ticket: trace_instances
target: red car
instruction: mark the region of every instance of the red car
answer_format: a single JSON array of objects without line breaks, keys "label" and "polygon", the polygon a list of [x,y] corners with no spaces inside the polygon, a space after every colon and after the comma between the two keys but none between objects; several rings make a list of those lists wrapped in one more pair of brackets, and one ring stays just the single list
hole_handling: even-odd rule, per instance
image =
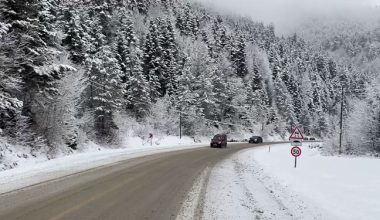
[{"label": "red car", "polygon": [[210,146],[210,147],[214,148],[212,147],[218,147],[222,148],[222,147],[226,148],[227,146],[227,135],[223,134],[218,134],[214,136],[211,141]]}]

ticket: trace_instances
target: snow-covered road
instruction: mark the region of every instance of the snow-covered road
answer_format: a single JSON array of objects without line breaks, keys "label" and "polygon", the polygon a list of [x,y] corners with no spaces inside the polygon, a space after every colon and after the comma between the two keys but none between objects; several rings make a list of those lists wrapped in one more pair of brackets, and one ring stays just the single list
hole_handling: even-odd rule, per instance
[{"label": "snow-covered road", "polygon": [[206,191],[205,201],[203,205],[203,219],[312,219],[378,219],[380,213],[380,177],[376,169],[380,164],[380,160],[371,158],[359,158],[327,157],[321,156],[319,151],[306,146],[302,147],[303,152],[298,162],[298,167],[294,169],[294,160],[290,155],[290,144],[272,145],[270,153],[268,147],[261,147],[240,152],[218,164],[211,172]]}]

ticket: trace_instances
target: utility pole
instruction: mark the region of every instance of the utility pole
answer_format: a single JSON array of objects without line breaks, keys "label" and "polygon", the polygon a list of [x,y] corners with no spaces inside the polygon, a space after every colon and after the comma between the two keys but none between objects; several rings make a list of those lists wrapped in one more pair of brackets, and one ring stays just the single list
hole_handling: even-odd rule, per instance
[{"label": "utility pole", "polygon": [[342,86],[341,103],[340,121],[340,129],[339,146],[339,154],[343,153],[342,152],[342,142],[343,126],[343,116],[344,100],[344,87]]},{"label": "utility pole", "polygon": [[179,123],[180,131],[180,139],[182,139],[182,113],[180,110],[180,119]]}]

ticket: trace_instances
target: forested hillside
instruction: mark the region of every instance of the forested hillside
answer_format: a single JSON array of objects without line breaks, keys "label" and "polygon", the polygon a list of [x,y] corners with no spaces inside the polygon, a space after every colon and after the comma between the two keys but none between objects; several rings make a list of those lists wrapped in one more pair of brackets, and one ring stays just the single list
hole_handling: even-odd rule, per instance
[{"label": "forested hillside", "polygon": [[[305,41],[296,35],[287,38],[275,36],[274,27],[255,22],[248,18],[220,14],[195,3],[179,0],[84,0],[80,1],[48,0],[28,0],[24,1],[0,0],[0,135],[7,142],[27,146],[34,151],[44,149],[53,157],[58,151],[76,150],[83,142],[92,141],[104,145],[117,144],[121,137],[131,130],[139,135],[153,130],[168,135],[179,135],[180,117],[184,135],[192,136],[213,135],[215,131],[230,133],[244,131],[266,136],[276,134],[286,137],[292,125],[301,125],[307,134],[318,137],[333,136],[338,133],[341,95],[342,86],[350,97],[360,97],[365,91],[367,81],[361,72],[351,66],[336,62],[324,50],[309,46]],[[372,104],[378,108],[380,94],[378,89],[373,88],[371,94]],[[375,138],[379,139],[380,126],[377,124]],[[374,117],[379,112],[372,108]]]},{"label": "forested hillside", "polygon": [[366,89],[353,90],[355,95],[349,94],[344,94],[347,101],[346,111],[344,117],[344,140],[347,152],[360,153],[371,151],[379,151],[380,137],[380,120],[379,116],[380,96],[379,90],[380,76],[379,72],[380,66],[380,8],[376,8],[367,8],[352,17],[343,17],[333,18],[326,20],[316,19],[307,21],[300,27],[298,31],[315,48],[321,48],[325,51],[341,65],[348,66],[352,72],[356,72],[358,76],[358,83],[364,84]]}]

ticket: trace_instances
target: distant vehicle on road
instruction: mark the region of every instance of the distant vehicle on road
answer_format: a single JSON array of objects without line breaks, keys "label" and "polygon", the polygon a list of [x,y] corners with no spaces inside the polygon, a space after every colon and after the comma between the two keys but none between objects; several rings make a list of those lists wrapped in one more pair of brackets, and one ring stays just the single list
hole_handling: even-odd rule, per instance
[{"label": "distant vehicle on road", "polygon": [[214,136],[211,141],[210,146],[211,147],[218,147],[222,148],[222,147],[226,148],[227,146],[227,135],[225,134],[218,134]]},{"label": "distant vehicle on road", "polygon": [[255,144],[259,143],[263,143],[263,138],[259,136],[253,136],[249,139],[249,143],[257,143]]},{"label": "distant vehicle on road", "polygon": [[316,139],[317,138],[313,137],[308,136],[304,138],[304,141],[315,141]]}]

